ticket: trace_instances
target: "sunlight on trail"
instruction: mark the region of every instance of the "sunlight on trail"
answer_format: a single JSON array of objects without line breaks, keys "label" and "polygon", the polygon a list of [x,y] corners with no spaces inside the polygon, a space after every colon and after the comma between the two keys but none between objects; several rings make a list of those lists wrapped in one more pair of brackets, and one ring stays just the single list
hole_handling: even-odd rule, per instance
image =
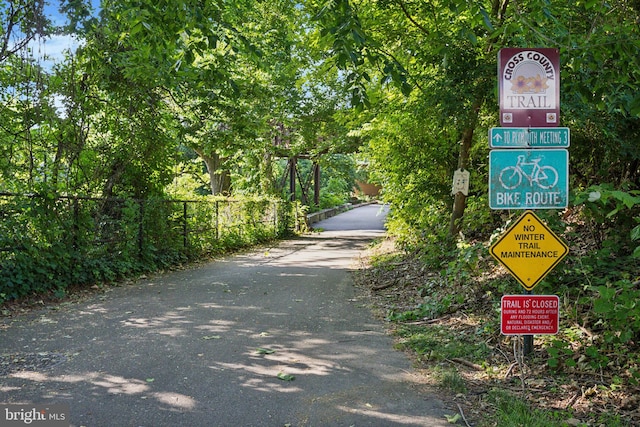
[{"label": "sunlight on trail", "polygon": [[37,372],[22,371],[10,375],[11,378],[17,378],[41,384],[50,383],[58,383],[56,388],[62,390],[67,389],[69,384],[73,384],[86,383],[93,386],[102,388],[108,393],[114,395],[137,395],[144,399],[150,398],[155,399],[160,403],[177,409],[186,410],[194,409],[197,405],[197,401],[191,397],[182,394],[169,391],[154,391],[153,386],[149,381],[145,380],[125,377],[96,372],[90,372],[83,374],[52,376]]}]

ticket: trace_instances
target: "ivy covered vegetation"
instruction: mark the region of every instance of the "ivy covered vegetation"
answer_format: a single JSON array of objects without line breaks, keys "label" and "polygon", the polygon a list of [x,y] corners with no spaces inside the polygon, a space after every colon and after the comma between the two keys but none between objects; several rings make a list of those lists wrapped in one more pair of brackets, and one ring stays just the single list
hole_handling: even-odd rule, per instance
[{"label": "ivy covered vegetation", "polygon": [[112,282],[136,274],[174,266],[185,262],[286,236],[303,228],[304,220],[298,205],[275,199],[246,197],[239,199],[205,197],[187,201],[164,199],[97,198],[32,195],[22,196],[3,194],[0,198],[3,220],[0,224],[0,265],[2,269],[2,281],[0,287],[0,302],[15,300],[37,294],[51,294],[58,298],[65,296],[69,288]]},{"label": "ivy covered vegetation", "polygon": [[[554,2],[539,0],[305,0],[301,1],[193,0],[63,0],[47,6],[44,0],[0,0],[0,220],[0,290],[3,300],[45,290],[62,293],[68,284],[112,279],[124,274],[177,262],[183,257],[217,250],[210,233],[215,199],[202,204],[178,202],[206,197],[230,197],[249,209],[239,214],[245,224],[273,221],[266,206],[297,198],[313,209],[346,202],[356,179],[381,184],[384,198],[392,207],[388,228],[402,254],[455,287],[435,302],[430,300],[432,288],[425,288],[422,302],[406,310],[394,310],[391,320],[421,319],[465,304],[462,295],[489,295],[488,304],[495,304],[503,293],[519,293],[519,287],[488,258],[488,247],[520,212],[488,209],[488,131],[499,124],[496,82],[497,53],[503,47],[552,47],[560,50],[561,125],[571,129],[569,208],[541,212],[542,219],[569,244],[570,254],[536,289],[536,293],[552,293],[562,297],[562,332],[543,343],[549,368],[558,373],[577,368],[599,374],[608,387],[637,387],[640,318],[640,3],[636,0]],[[459,167],[472,172],[469,196],[451,196],[451,176]],[[316,164],[321,167],[320,197],[312,197],[310,184]],[[73,37],[73,47],[55,56],[50,46]],[[266,239],[264,232],[252,229],[247,234]]]}]

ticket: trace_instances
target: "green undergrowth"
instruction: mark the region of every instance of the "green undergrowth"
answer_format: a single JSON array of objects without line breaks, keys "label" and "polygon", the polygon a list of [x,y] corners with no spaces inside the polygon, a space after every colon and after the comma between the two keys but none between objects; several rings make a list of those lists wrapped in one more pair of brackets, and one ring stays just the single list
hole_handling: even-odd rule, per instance
[{"label": "green undergrowth", "polygon": [[[482,425],[494,425],[502,427],[555,427],[580,426],[588,425],[577,419],[572,411],[551,411],[539,409],[534,407],[526,400],[508,391],[497,389],[491,389],[487,395],[487,403],[493,408],[493,413],[490,418],[492,422],[486,422]],[[597,425],[604,425],[608,427],[620,427],[628,425],[620,420],[619,416],[605,414],[598,416]]]},{"label": "green undergrowth", "polygon": [[226,198],[202,197],[196,200],[99,198],[62,196],[56,194],[28,195],[2,194],[0,200],[0,305],[30,298],[42,298],[61,299],[74,290],[109,284],[142,274],[177,267],[186,263],[260,244],[290,235],[302,227],[301,206],[277,199],[246,196],[232,199]]},{"label": "green undergrowth", "polygon": [[595,415],[593,420],[588,423],[581,422],[573,410],[560,410],[552,411],[540,409],[535,407],[528,401],[511,392],[498,389],[492,389],[488,394],[487,402],[492,405],[495,411],[490,422],[483,423],[483,425],[496,425],[502,427],[559,427],[596,425],[610,427],[625,427],[631,425],[628,421],[624,421],[619,415],[606,413],[602,413]]},{"label": "green undergrowth", "polygon": [[370,280],[383,283],[375,288],[384,310],[384,316],[397,338],[396,348],[412,354],[417,365],[431,372],[434,382],[470,408],[468,416],[479,426],[536,426],[599,425],[614,426],[637,425],[640,421],[636,411],[640,389],[640,262],[638,244],[640,233],[638,193],[624,194],[600,187],[586,190],[576,198],[578,205],[568,212],[535,212],[570,248],[569,254],[533,291],[540,295],[558,295],[561,301],[559,334],[535,337],[533,353],[523,358],[519,338],[500,334],[500,300],[503,295],[521,294],[525,290],[490,256],[489,247],[518,215],[511,216],[503,226],[491,233],[471,239],[452,239],[442,230],[435,230],[433,235],[423,236],[422,245],[408,246],[400,240],[401,250],[375,255]]},{"label": "green undergrowth", "polygon": [[475,363],[484,363],[491,352],[487,343],[479,339],[476,331],[456,330],[449,326],[436,324],[428,327],[422,326],[400,325],[395,334],[400,338],[395,347],[402,350],[409,349],[417,353],[419,361],[440,362],[459,358],[463,358]]},{"label": "green undergrowth", "polygon": [[[523,369],[518,366],[516,357],[521,357],[521,349],[514,350],[515,338],[500,335],[500,299],[502,295],[521,293],[513,279],[506,276],[486,253],[486,245],[458,247],[460,257],[443,264],[438,260],[442,270],[436,274],[423,269],[430,261],[411,255],[394,253],[376,257],[375,267],[381,280],[388,280],[396,272],[400,278],[397,286],[385,290],[386,320],[392,327],[396,340],[395,348],[412,354],[417,366],[427,369],[435,384],[472,408],[481,407],[474,419],[474,426],[539,426],[596,425],[619,426],[630,425],[624,410],[617,410],[614,405],[637,392],[638,366],[640,359],[636,342],[625,337],[624,332],[637,333],[631,318],[622,326],[623,319],[614,317],[633,306],[629,301],[612,302],[618,296],[628,298],[632,288],[623,278],[615,283],[615,294],[593,288],[584,288],[577,295],[564,288],[559,294],[562,300],[560,333],[555,336],[536,336],[534,353],[523,359]],[[597,399],[584,398],[578,408],[557,408],[557,400],[567,400],[586,385],[597,390]],[[548,279],[544,286],[549,287],[560,278],[556,276]],[[605,312],[599,308],[601,304],[613,304]],[[575,260],[569,260],[569,265],[560,274],[565,274]],[[402,282],[402,277],[409,277],[409,282]]]}]

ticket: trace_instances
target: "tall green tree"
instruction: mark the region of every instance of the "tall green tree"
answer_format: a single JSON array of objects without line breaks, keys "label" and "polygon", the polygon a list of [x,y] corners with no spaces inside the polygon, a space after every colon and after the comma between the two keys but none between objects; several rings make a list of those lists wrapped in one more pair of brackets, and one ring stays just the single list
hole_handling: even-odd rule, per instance
[{"label": "tall green tree", "polygon": [[[472,169],[472,197],[482,199],[486,180],[486,129],[498,123],[495,90],[496,55],[499,49],[506,46],[539,47],[557,47],[561,50],[563,81],[563,112],[567,112],[565,122],[578,130],[592,128],[590,112],[581,117],[573,113],[593,110],[591,105],[581,106],[579,102],[595,101],[603,118],[621,117],[625,126],[609,125],[610,135],[628,131],[632,137],[637,121],[637,80],[638,43],[637,4],[628,1],[555,3],[535,1],[517,2],[506,0],[483,1],[451,0],[438,3],[403,0],[309,1],[323,30],[325,45],[333,54],[334,63],[346,74],[354,99],[352,103],[360,107],[370,105],[375,113],[364,115],[363,131],[374,129],[378,134],[387,121],[391,135],[384,141],[369,132],[370,140],[390,147],[392,138],[403,142],[394,151],[372,147],[373,156],[385,151],[388,160],[380,159],[381,173],[399,182],[426,182],[425,177],[440,175],[442,183],[449,180],[455,168]],[[423,187],[415,194],[424,203],[430,199],[451,206],[449,233],[455,236],[461,229],[468,199],[459,193],[451,203],[449,196],[433,187]],[[433,143],[439,147],[438,155],[417,165],[418,157],[406,158],[407,146],[423,146],[420,140],[431,139],[431,135],[438,135]],[[397,126],[398,106],[415,120],[416,133]],[[634,149],[622,144],[630,155],[623,159],[631,174],[634,170]],[[608,154],[619,158],[619,142],[606,145]],[[388,101],[393,92],[405,94],[406,99],[397,103]],[[406,218],[421,218],[418,210],[407,210]],[[442,172],[442,157],[447,159],[448,174]],[[400,193],[388,192],[391,201]],[[405,158],[405,161],[390,161],[391,157]],[[624,71],[618,76],[613,70],[617,68]],[[383,91],[372,90],[382,84]]]},{"label": "tall green tree", "polygon": [[37,180],[42,181],[42,163],[46,161],[46,148],[41,146],[41,142],[46,139],[47,130],[39,126],[45,117],[49,117],[52,109],[46,82],[47,77],[34,57],[29,46],[37,46],[52,29],[49,21],[44,14],[45,1],[8,0],[0,2],[0,155],[0,178],[0,189],[15,191],[23,189],[17,185],[17,178],[33,183]]},{"label": "tall green tree", "polygon": [[[296,9],[294,3],[287,1],[273,2],[268,5],[262,2],[207,2],[187,1],[173,2],[104,2],[101,22],[91,37],[96,48],[88,54],[96,71],[89,72],[92,77],[98,75],[103,82],[116,79],[130,81],[137,90],[160,97],[174,117],[176,135],[200,155],[208,169],[212,193],[228,193],[230,185],[230,173],[237,159],[263,149],[255,145],[269,132],[269,115],[281,114],[287,92],[295,83],[295,57],[293,53]],[[110,52],[109,60],[104,64],[100,57],[100,51]],[[124,86],[117,84],[115,90]]]}]

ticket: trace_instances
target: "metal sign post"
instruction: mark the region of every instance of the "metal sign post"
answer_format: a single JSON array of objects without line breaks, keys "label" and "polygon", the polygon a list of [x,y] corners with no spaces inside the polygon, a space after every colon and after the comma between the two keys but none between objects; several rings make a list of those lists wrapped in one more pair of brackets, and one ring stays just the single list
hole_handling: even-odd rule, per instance
[{"label": "metal sign post", "polygon": [[[490,157],[489,170],[489,204],[491,209],[562,209],[568,206],[568,148],[570,144],[569,128],[558,127],[560,116],[560,71],[559,50],[552,48],[503,48],[498,55],[498,85],[501,128],[492,128],[489,132]],[[505,267],[525,289],[525,296],[504,296],[502,302],[501,332],[506,335],[524,335],[524,355],[533,352],[533,334],[558,333],[558,296],[533,296],[532,289],[567,255],[568,247],[531,211],[527,210],[499,239],[490,249],[492,256]],[[528,312],[526,305],[555,304],[543,313]],[[534,323],[540,319],[546,319],[543,324]]]}]

